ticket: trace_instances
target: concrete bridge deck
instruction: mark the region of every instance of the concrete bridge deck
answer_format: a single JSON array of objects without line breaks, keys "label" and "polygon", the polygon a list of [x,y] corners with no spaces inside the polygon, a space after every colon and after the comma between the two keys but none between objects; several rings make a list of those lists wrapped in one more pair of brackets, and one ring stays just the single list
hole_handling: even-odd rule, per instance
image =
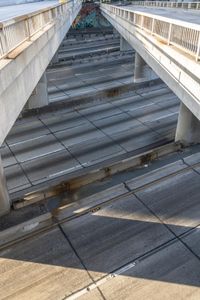
[{"label": "concrete bridge deck", "polygon": [[27,15],[31,13],[35,13],[42,10],[55,6],[59,4],[59,1],[57,0],[53,1],[44,1],[35,3],[17,4],[19,5],[0,6],[0,22],[2,22],[17,18],[23,16]]},{"label": "concrete bridge deck", "polygon": [[156,6],[152,7],[147,6],[145,7],[134,5],[126,5],[124,8],[128,10],[142,13],[147,14],[154,15],[160,17],[171,19],[184,22],[188,22],[196,25],[197,23],[199,26],[200,22],[200,18],[199,20],[200,13],[199,11],[182,9],[171,8],[167,8],[157,7]]}]

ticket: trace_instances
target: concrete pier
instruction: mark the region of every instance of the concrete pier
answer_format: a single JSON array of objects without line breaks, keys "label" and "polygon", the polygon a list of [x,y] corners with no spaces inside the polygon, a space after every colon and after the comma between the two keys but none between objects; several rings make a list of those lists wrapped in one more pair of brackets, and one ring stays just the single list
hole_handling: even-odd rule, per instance
[{"label": "concrete pier", "polygon": [[175,140],[178,141],[182,142],[184,145],[188,145],[193,144],[200,143],[200,122],[185,105],[181,102],[181,104],[179,114]]},{"label": "concrete pier", "polygon": [[51,62],[51,64],[55,64],[59,62],[59,57],[58,52],[60,51],[57,51],[54,56]]},{"label": "concrete pier", "polygon": [[1,156],[0,157],[0,216],[4,215],[10,211],[10,203],[8,191],[5,177],[2,163]]},{"label": "concrete pier", "polygon": [[133,49],[129,43],[121,36],[120,37],[120,51],[124,52],[133,50]]},{"label": "concrete pier", "polygon": [[46,71],[42,76],[36,87],[33,92],[26,105],[25,108],[28,109],[40,108],[41,107],[46,106],[49,104],[47,86],[47,84]]},{"label": "concrete pier", "polygon": [[158,77],[154,71],[149,67],[140,55],[136,52],[135,55],[135,60],[134,77],[134,82],[137,83],[146,82],[144,81],[152,80],[158,78]]}]

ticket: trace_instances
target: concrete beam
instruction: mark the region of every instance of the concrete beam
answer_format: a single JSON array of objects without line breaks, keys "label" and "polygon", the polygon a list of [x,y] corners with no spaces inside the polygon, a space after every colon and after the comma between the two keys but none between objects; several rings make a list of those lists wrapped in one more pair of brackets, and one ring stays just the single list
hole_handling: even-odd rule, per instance
[{"label": "concrete beam", "polygon": [[192,113],[182,102],[181,104],[179,114],[175,140],[180,142],[186,146],[192,144],[200,143],[200,122]]},{"label": "concrete beam", "polygon": [[34,90],[27,103],[25,106],[25,109],[31,109],[43,107],[48,105],[49,104],[47,86],[47,82],[46,71],[42,76],[35,89]]},{"label": "concrete beam", "polygon": [[2,163],[1,156],[0,157],[0,216],[4,215],[8,213],[9,213],[10,209],[10,203],[8,191],[5,177]]},{"label": "concrete beam", "polygon": [[73,7],[68,11],[68,15],[65,20],[57,18],[55,24],[50,24],[33,36],[30,41],[25,42],[18,50],[17,56],[13,59],[9,59],[1,60],[0,81],[0,119],[1,123],[0,130],[0,146],[1,146],[7,135],[10,130],[23,109],[26,103],[40,79],[59,47],[81,7],[81,3],[79,7],[73,8]]}]

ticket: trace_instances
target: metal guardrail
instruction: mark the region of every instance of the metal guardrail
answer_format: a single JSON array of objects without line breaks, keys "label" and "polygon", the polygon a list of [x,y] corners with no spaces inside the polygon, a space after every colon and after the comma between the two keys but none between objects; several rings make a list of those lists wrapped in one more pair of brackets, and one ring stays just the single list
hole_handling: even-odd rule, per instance
[{"label": "metal guardrail", "polygon": [[71,9],[79,7],[82,1],[80,0],[70,0],[68,1],[63,1],[63,3],[58,4],[27,15],[25,15],[6,21],[0,23],[0,59],[5,58],[8,54],[26,41],[30,40],[32,36],[41,30],[46,26],[50,24],[54,24],[58,20],[62,23],[67,19],[65,18],[71,15]]},{"label": "metal guardrail", "polygon": [[108,12],[109,14],[117,16],[139,28],[147,32],[151,35],[159,38],[168,45],[173,45],[182,50],[194,56],[197,62],[200,57],[200,25],[196,25],[191,23],[180,21],[168,18],[150,14],[139,12],[131,11],[131,9],[124,6],[123,7],[106,4],[101,4],[102,9]]}]

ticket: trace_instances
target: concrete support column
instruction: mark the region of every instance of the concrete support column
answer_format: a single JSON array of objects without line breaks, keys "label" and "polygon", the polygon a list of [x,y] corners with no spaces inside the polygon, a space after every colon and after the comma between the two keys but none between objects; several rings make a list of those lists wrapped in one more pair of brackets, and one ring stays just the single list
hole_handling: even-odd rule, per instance
[{"label": "concrete support column", "polygon": [[4,215],[8,213],[9,213],[10,209],[10,204],[9,195],[6,182],[6,178],[5,177],[2,163],[1,156],[0,157],[0,216]]},{"label": "concrete support column", "polygon": [[128,51],[133,50],[133,49],[127,41],[121,36],[120,37],[120,51],[124,52]]},{"label": "concrete support column", "polygon": [[119,33],[113,26],[113,36],[115,37],[119,37]]},{"label": "concrete support column", "polygon": [[59,63],[59,60],[58,51],[57,51],[54,56],[51,62],[51,64],[55,64]]},{"label": "concrete support column", "polygon": [[33,92],[28,101],[25,107],[27,109],[32,109],[41,107],[46,106],[49,104],[47,86],[47,84],[46,71],[42,76],[36,87]]},{"label": "concrete support column", "polygon": [[158,77],[155,73],[146,63],[140,55],[136,52],[135,55],[135,60],[134,77],[134,81],[135,83],[139,83],[151,80],[158,78]]},{"label": "concrete support column", "polygon": [[176,133],[175,141],[179,141],[185,145],[200,143],[200,122],[185,105],[181,102],[178,120],[177,126]]}]

